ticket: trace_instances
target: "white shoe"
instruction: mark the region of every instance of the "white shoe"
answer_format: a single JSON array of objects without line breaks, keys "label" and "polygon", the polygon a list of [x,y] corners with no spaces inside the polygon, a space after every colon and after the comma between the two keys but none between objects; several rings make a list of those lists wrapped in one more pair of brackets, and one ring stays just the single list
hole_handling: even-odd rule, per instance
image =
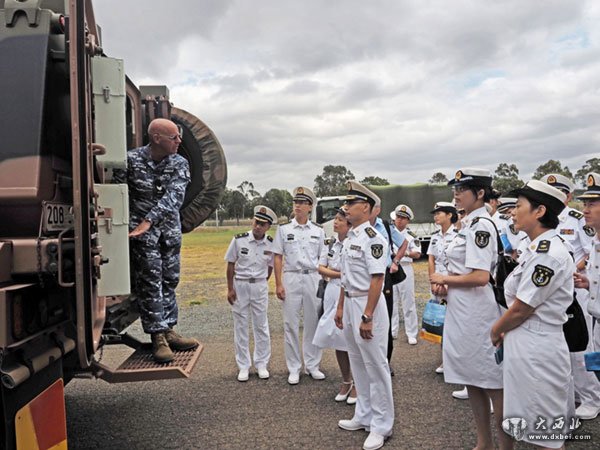
[{"label": "white shoe", "polygon": [[270,375],[268,370],[264,367],[259,367],[261,368],[257,368],[258,376],[261,379],[268,379]]},{"label": "white shoe", "polygon": [[490,413],[493,414],[494,414],[494,410],[493,403],[490,398]]},{"label": "white shoe", "polygon": [[575,413],[577,417],[583,420],[591,420],[596,418],[600,412],[600,408],[585,404],[581,404],[577,409],[576,407]]},{"label": "white shoe", "polygon": [[350,405],[355,405],[357,402],[357,397],[351,397],[349,396],[346,401],[347,404]]},{"label": "white shoe", "polygon": [[238,374],[237,379],[238,381],[243,382],[248,381],[249,377],[249,370],[247,369],[240,369]]},{"label": "white shoe", "polygon": [[288,383],[291,385],[297,385],[299,382],[299,377],[300,379],[299,373],[295,372],[297,373],[290,373],[288,377]]},{"label": "white shoe", "polygon": [[408,337],[408,344],[411,345],[416,345],[417,343],[417,339],[413,337]]},{"label": "white shoe", "polygon": [[343,429],[348,431],[367,430],[368,430],[368,426],[361,424],[353,419],[345,419],[338,421],[338,426]]},{"label": "white shoe", "polygon": [[351,381],[349,382],[342,382],[343,385],[348,386],[349,386],[347,392],[343,394],[338,393],[335,398],[336,403],[337,402],[342,402],[347,400],[353,387],[353,382]]},{"label": "white shoe", "polygon": [[453,391],[452,393],[452,397],[453,397],[460,400],[465,400],[469,398],[468,393],[468,391],[466,387],[465,387],[461,390]]},{"label": "white shoe", "polygon": [[435,369],[435,373],[439,374],[443,374],[444,372],[444,370],[443,365],[440,365],[439,367]]},{"label": "white shoe", "polygon": [[309,375],[315,380],[323,380],[326,378],[325,374],[318,369],[313,369],[315,370],[307,370],[306,369],[305,374]]},{"label": "white shoe", "polygon": [[374,432],[370,432],[367,438],[364,442],[363,446],[363,450],[375,450],[379,449],[384,446],[385,440],[384,436]]}]

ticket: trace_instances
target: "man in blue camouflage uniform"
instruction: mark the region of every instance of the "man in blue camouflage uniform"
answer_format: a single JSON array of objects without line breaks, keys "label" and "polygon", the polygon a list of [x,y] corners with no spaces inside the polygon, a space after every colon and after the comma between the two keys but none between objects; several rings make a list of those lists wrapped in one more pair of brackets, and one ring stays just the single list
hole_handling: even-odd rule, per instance
[{"label": "man in blue camouflage uniform", "polygon": [[182,236],[179,212],[190,177],[189,165],[186,159],[177,153],[181,138],[177,125],[168,119],[155,119],[150,124],[148,130],[150,144],[128,152],[127,170],[114,170],[113,183],[127,183],[129,188],[130,222],[130,245],[134,284],[133,289],[137,299],[144,331],[152,336],[153,356],[157,362],[165,363],[173,360],[173,350],[186,350],[197,347],[198,343],[195,339],[185,338],[174,332],[172,328],[177,323],[178,313],[175,291],[180,275],[180,252]]}]

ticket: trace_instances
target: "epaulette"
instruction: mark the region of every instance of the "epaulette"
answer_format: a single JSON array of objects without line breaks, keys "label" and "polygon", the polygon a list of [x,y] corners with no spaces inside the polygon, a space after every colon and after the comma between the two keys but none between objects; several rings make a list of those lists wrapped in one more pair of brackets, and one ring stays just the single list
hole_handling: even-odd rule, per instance
[{"label": "epaulette", "polygon": [[281,226],[286,225],[292,222],[289,220],[278,224],[278,226]]},{"label": "epaulette", "polygon": [[580,211],[574,210],[570,210],[568,214],[570,216],[575,218],[579,220],[580,219],[584,217],[582,213]]},{"label": "epaulette", "polygon": [[509,220],[511,216],[507,214],[501,214],[499,217],[504,220]]},{"label": "epaulette", "polygon": [[323,228],[322,225],[311,221],[311,223],[317,227],[322,228]]},{"label": "epaulette", "polygon": [[366,227],[365,230],[366,234],[371,238],[374,238],[377,234],[377,233],[374,229],[370,227]]},{"label": "epaulette", "polygon": [[538,244],[536,251],[538,253],[547,253],[549,250],[551,242],[550,240],[541,240]]},{"label": "epaulette", "polygon": [[595,229],[592,227],[586,225],[582,227],[584,231],[587,236],[592,237],[595,235]]},{"label": "epaulette", "polygon": [[479,217],[477,217],[473,219],[470,226],[471,227],[475,225],[479,222]]},{"label": "epaulette", "polygon": [[409,230],[407,230],[407,233],[414,238],[417,238],[417,236],[413,231]]},{"label": "epaulette", "polygon": [[246,237],[250,234],[247,232],[243,233],[242,233],[235,235],[235,237],[236,239],[244,237]]},{"label": "epaulette", "polygon": [[440,232],[439,228],[438,230],[434,231],[431,235],[433,236],[435,234],[441,233]]},{"label": "epaulette", "polygon": [[271,242],[273,242],[273,237],[269,235],[267,235],[267,240]]}]

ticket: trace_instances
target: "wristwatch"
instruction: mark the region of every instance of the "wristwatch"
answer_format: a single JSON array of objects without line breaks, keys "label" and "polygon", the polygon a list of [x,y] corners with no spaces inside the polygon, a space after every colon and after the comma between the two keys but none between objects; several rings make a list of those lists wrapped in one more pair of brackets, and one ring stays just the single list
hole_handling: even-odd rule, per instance
[{"label": "wristwatch", "polygon": [[372,322],[373,319],[372,316],[369,316],[365,314],[362,314],[361,317],[362,322],[364,323],[368,323]]}]

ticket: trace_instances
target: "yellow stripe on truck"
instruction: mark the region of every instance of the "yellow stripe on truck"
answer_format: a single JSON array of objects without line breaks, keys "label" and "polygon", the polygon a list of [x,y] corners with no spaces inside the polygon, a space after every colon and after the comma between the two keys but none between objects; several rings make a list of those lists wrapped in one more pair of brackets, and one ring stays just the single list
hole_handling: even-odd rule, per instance
[{"label": "yellow stripe on truck", "polygon": [[15,417],[16,444],[17,450],[39,450],[33,419],[29,405],[26,405],[18,411]]}]

